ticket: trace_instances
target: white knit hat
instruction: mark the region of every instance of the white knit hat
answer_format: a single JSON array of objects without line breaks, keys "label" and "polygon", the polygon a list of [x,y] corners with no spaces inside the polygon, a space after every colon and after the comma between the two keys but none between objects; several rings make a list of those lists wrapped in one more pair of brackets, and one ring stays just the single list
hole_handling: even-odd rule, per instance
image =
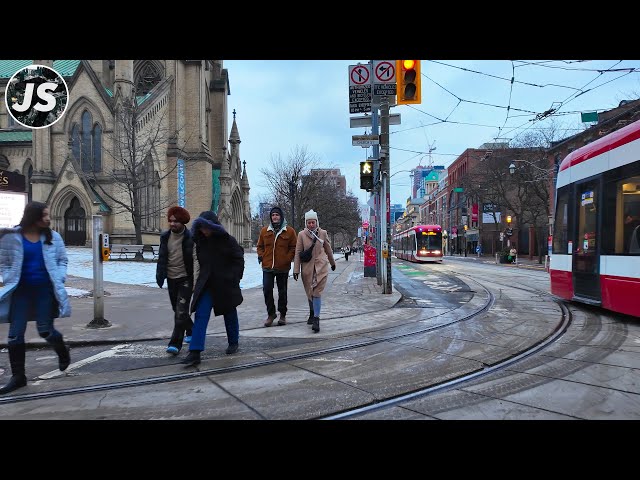
[{"label": "white knit hat", "polygon": [[310,219],[315,219],[317,222],[318,218],[317,213],[312,209],[305,213],[305,222]]}]

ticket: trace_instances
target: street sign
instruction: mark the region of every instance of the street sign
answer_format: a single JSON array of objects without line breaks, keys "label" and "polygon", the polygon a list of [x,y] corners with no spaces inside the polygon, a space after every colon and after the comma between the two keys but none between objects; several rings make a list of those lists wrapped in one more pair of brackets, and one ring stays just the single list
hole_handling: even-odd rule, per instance
[{"label": "street sign", "polygon": [[379,60],[373,62],[373,70],[374,74],[373,83],[373,96],[381,96],[394,97],[396,94],[396,81],[395,60]]},{"label": "street sign", "polygon": [[374,76],[375,74],[374,82],[379,84],[394,83],[396,82],[395,61],[384,60],[382,61],[374,61]]},{"label": "street sign", "polygon": [[[372,121],[371,116],[357,116],[353,117],[350,117],[350,128],[372,127]],[[401,116],[398,112],[398,114],[389,114],[389,125],[401,125]]]},{"label": "street sign", "polygon": [[362,64],[360,65],[349,65],[349,76],[350,86],[356,86],[371,85],[371,79],[370,64]]},{"label": "street sign", "polygon": [[362,64],[360,65],[350,65],[348,69],[349,73],[349,113],[362,113],[371,112],[372,90],[370,64]]},{"label": "street sign", "polygon": [[355,146],[369,147],[370,146],[379,144],[379,135],[352,135],[352,145]]}]

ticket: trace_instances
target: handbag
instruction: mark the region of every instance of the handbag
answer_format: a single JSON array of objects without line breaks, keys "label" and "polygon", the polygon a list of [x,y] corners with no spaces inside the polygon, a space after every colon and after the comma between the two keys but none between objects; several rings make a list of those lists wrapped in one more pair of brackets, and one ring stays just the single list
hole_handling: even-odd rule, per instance
[{"label": "handbag", "polygon": [[312,245],[308,248],[307,249],[300,252],[299,257],[301,262],[307,262],[311,260],[312,256],[312,251],[315,245],[317,238],[314,238]]}]

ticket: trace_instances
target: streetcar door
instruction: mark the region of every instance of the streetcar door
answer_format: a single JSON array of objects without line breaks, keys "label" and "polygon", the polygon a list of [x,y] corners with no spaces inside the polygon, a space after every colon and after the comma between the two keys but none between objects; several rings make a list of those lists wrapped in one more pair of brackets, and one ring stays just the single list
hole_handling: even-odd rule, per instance
[{"label": "streetcar door", "polygon": [[600,246],[598,242],[599,237],[598,226],[598,211],[601,203],[599,181],[589,181],[576,185],[576,210],[575,222],[577,235],[573,240],[573,263],[572,267],[573,275],[574,296],[587,303],[599,305],[601,301],[599,270],[599,258]]}]

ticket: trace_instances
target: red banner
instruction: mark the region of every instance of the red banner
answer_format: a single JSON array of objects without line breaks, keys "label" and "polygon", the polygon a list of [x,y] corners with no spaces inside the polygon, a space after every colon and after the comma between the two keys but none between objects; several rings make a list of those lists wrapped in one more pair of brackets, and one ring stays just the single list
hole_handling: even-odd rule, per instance
[{"label": "red banner", "polygon": [[478,221],[478,204],[476,203],[472,205],[472,212],[471,221],[477,223]]}]

